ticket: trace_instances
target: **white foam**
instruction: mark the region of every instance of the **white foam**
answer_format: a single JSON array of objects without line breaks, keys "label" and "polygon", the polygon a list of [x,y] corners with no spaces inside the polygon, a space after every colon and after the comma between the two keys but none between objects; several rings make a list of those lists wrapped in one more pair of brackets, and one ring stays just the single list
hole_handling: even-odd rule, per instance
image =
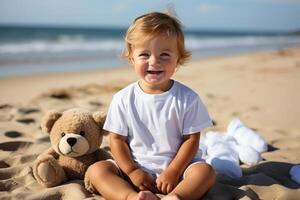
[{"label": "white foam", "polygon": [[[47,39],[41,39],[29,40],[21,42],[1,42],[0,47],[0,55],[3,54],[32,53],[37,52],[55,52],[78,51],[116,51],[121,52],[124,47],[124,41],[122,37],[118,38],[99,38],[87,39],[81,34],[72,36],[66,35],[62,35],[57,39],[53,40]],[[285,45],[300,44],[300,36],[245,36],[223,37],[206,37],[200,36],[186,35],[185,39],[187,48],[194,51],[201,50],[209,50],[222,48],[245,47],[255,47],[263,45],[273,45]]]},{"label": "white foam", "polygon": [[186,42],[187,48],[192,50],[211,49],[219,48],[234,47],[252,47],[265,45],[269,45],[298,44],[300,43],[300,37],[298,36],[246,36],[224,37],[206,37],[188,36],[190,37],[186,37]]},{"label": "white foam", "polygon": [[55,53],[73,51],[116,51],[121,52],[125,43],[121,40],[109,39],[96,40],[72,39],[74,40],[68,39],[62,39],[60,40],[53,40],[55,41],[47,40],[38,40],[23,42],[15,42],[5,43],[0,45],[0,54],[8,54],[31,53],[46,53],[44,52]]}]

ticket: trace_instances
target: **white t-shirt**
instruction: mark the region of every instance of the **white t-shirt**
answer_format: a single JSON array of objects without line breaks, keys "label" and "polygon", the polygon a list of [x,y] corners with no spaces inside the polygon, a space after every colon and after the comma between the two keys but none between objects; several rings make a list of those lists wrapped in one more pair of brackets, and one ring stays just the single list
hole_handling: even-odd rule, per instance
[{"label": "white t-shirt", "polygon": [[[186,86],[176,81],[175,81],[169,91],[159,94],[148,94],[143,91],[137,82],[131,84],[115,94],[110,105],[104,126],[105,130],[124,136],[127,136],[127,140],[134,160],[141,168],[151,174],[160,174],[168,165],[175,156],[182,142],[183,135],[186,135],[199,132],[203,129],[209,127],[212,123],[206,108],[197,94],[192,90]],[[201,155],[197,154],[194,160],[201,159]]]}]

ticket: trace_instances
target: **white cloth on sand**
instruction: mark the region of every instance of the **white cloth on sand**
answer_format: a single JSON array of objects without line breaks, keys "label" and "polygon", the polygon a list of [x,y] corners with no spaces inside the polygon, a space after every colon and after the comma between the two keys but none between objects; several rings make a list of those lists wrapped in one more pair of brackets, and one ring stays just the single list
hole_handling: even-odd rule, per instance
[{"label": "white cloth on sand", "polygon": [[240,163],[239,161],[251,166],[256,164],[262,160],[261,153],[267,150],[267,144],[265,140],[257,133],[244,125],[239,119],[235,118],[229,123],[227,128],[227,132],[225,133],[214,131],[208,131],[205,135],[201,135],[200,142],[200,147],[202,151],[202,155],[203,159],[205,159],[207,163],[211,164],[212,166],[218,174],[225,174],[233,178],[238,178],[242,176],[242,171],[239,165]]},{"label": "white cloth on sand", "polygon": [[237,153],[225,142],[220,141],[215,143],[207,149],[207,157],[206,162],[210,164],[215,169],[217,173],[221,174],[225,174],[233,178],[238,178],[242,176],[242,172],[240,167],[239,164],[239,158]]},{"label": "white cloth on sand", "polygon": [[249,146],[237,145],[235,148],[239,155],[239,158],[241,162],[246,164],[250,166],[252,166],[256,164],[260,161],[262,160],[261,154],[255,150],[251,147]]},{"label": "white cloth on sand", "polygon": [[255,150],[259,153],[262,153],[267,151],[267,142],[257,133],[253,130],[244,125],[238,118],[234,118],[229,124],[227,128],[227,133],[233,137],[235,138],[238,143],[238,144],[252,147]]}]

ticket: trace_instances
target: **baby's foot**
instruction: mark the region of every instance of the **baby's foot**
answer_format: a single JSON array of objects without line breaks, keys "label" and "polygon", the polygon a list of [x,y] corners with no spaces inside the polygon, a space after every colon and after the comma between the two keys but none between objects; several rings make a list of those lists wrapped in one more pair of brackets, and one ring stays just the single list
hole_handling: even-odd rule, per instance
[{"label": "baby's foot", "polygon": [[161,200],[181,200],[178,195],[174,194],[176,195],[169,195],[162,198]]},{"label": "baby's foot", "polygon": [[150,191],[140,191],[138,194],[138,199],[136,200],[159,200],[159,198],[154,194]]}]

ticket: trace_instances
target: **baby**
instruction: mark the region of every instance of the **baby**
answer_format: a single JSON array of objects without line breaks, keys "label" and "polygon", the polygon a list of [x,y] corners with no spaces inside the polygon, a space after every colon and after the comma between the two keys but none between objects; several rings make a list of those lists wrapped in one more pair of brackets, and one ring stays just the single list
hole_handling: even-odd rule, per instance
[{"label": "baby", "polygon": [[198,152],[199,147],[200,131],[212,124],[206,108],[197,94],[185,85],[171,78],[180,65],[184,64],[190,56],[184,45],[184,37],[180,22],[174,17],[164,13],[152,12],[136,18],[128,30],[125,38],[126,48],[124,55],[133,66],[140,79],[121,90],[115,94],[110,105],[105,123],[103,128],[110,132],[110,146],[114,160],[100,161],[90,166],[87,172],[91,185],[105,198],[111,200],[155,200],[160,198],[156,194],[161,193],[166,195],[161,199],[168,200],[187,200],[200,199],[213,185],[215,181],[215,176],[213,168],[202,160]]}]

